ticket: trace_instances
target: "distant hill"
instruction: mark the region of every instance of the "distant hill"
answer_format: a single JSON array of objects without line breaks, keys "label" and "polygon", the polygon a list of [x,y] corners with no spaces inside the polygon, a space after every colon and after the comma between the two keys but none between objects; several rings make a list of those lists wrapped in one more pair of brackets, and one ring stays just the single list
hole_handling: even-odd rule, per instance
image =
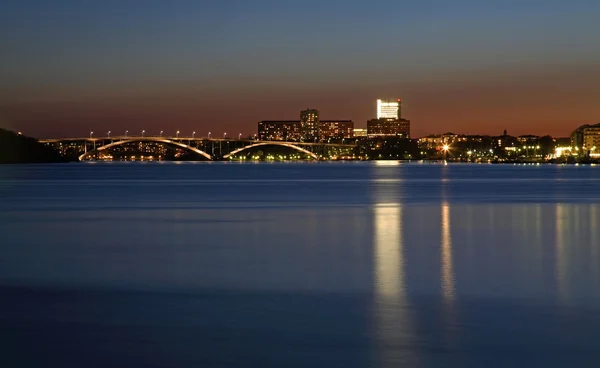
[{"label": "distant hill", "polygon": [[34,138],[23,136],[7,130],[0,129],[0,164],[13,163],[43,163],[64,162],[59,153],[53,149],[39,142]]}]

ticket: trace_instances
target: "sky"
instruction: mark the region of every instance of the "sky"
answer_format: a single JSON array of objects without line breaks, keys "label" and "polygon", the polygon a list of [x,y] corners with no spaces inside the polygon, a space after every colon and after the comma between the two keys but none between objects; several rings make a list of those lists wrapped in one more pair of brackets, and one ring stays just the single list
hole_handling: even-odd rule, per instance
[{"label": "sky", "polygon": [[357,127],[365,127],[367,120],[374,117],[376,98],[402,98],[404,117],[411,120],[413,137],[448,132],[474,134],[501,134],[505,128],[512,135],[529,134],[566,136],[579,125],[600,122],[600,0],[487,0],[358,1],[354,0],[171,0],[52,0],[3,0],[0,5],[0,126],[40,138],[86,136],[93,130],[96,136],[123,131],[156,133],[181,131],[183,135],[236,134],[255,134],[259,120],[298,119],[300,109],[319,108],[322,119],[352,119]]}]

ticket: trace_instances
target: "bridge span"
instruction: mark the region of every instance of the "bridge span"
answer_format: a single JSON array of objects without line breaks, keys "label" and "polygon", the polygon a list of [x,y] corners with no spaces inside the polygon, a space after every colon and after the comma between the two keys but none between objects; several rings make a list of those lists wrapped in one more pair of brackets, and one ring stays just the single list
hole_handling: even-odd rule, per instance
[{"label": "bridge span", "polygon": [[[51,146],[60,152],[65,158],[82,161],[95,160],[128,160],[137,157],[149,157],[153,159],[192,159],[211,160],[235,160],[272,158],[276,156],[281,157],[294,157],[298,159],[329,159],[339,157],[350,157],[354,155],[356,146],[353,142],[329,142],[263,141],[247,139],[209,138],[159,136],[109,136],[97,137],[49,139],[40,140],[40,142]],[[292,152],[290,156],[286,152]]]}]

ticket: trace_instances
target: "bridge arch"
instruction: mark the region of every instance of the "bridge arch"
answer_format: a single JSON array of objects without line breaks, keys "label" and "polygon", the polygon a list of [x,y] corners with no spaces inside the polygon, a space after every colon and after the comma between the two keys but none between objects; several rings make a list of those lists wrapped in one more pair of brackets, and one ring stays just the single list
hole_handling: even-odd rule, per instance
[{"label": "bridge arch", "polygon": [[319,157],[316,154],[296,145],[286,142],[270,141],[272,142],[263,142],[251,144],[232,151],[229,153],[223,156],[224,159],[228,159],[236,154],[252,148],[263,146],[281,146],[291,148],[298,151],[306,154],[313,158],[318,160]]},{"label": "bridge arch", "polygon": [[125,139],[117,141],[98,147],[79,156],[79,161],[83,161],[84,157],[89,154],[96,151],[97,152],[116,146],[121,145],[128,143],[135,142],[154,142],[168,144],[172,145],[191,151],[200,155],[208,159],[209,160],[213,160],[212,156],[205,152],[194,147],[178,142],[169,139],[148,137],[150,138],[141,138]]}]

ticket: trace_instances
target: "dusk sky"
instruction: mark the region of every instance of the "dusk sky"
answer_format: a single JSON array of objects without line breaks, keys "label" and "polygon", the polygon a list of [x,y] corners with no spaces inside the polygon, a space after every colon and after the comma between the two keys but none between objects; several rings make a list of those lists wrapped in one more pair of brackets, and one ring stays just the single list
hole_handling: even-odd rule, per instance
[{"label": "dusk sky", "polygon": [[368,119],[374,117],[376,98],[402,98],[404,117],[412,120],[412,136],[446,132],[499,135],[506,128],[511,135],[530,134],[565,136],[580,124],[600,122],[600,0],[517,0],[491,1],[469,0],[392,1],[320,0],[257,0],[135,1],[5,0],[0,3],[0,126],[40,138],[89,135],[90,129],[103,136],[109,129],[115,134],[145,130],[150,133],[182,131],[183,135],[229,132],[231,136],[255,134],[258,120],[298,119],[301,108],[319,108],[322,119],[353,119],[356,127],[364,127]]}]

